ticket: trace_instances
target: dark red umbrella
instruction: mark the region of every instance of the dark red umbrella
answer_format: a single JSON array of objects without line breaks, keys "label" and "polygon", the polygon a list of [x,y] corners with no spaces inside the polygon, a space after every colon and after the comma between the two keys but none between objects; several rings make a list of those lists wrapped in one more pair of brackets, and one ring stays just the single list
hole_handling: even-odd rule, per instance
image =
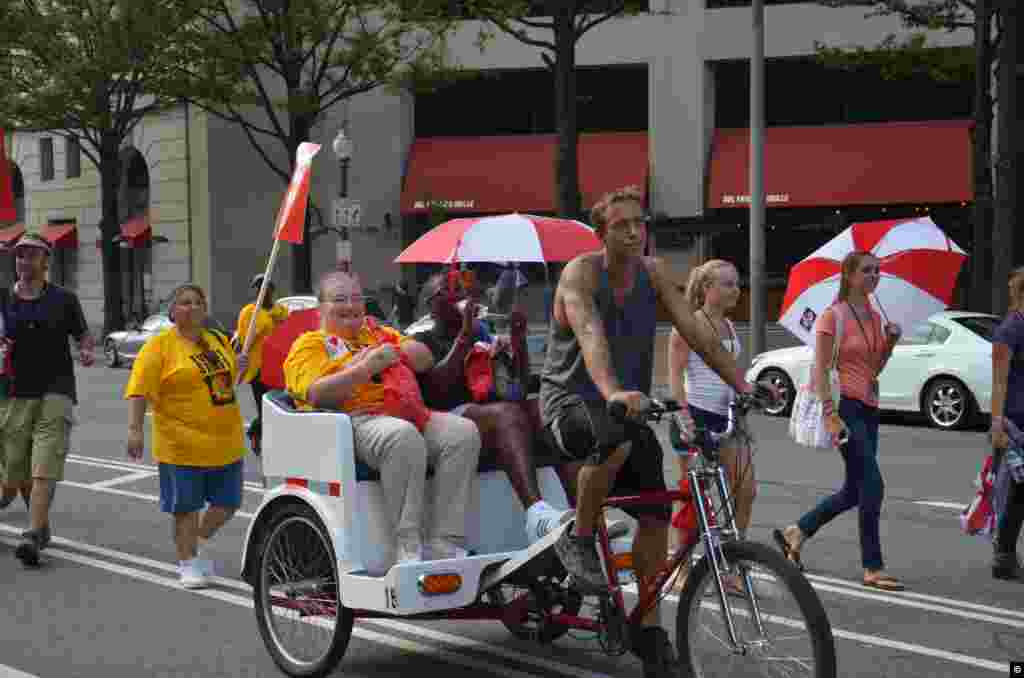
[{"label": "dark red umbrella", "polygon": [[285,389],[285,380],[283,372],[283,364],[295,340],[303,333],[320,329],[320,316],[317,308],[294,311],[268,335],[263,344],[263,361],[261,369],[261,380],[264,384],[273,389]]}]

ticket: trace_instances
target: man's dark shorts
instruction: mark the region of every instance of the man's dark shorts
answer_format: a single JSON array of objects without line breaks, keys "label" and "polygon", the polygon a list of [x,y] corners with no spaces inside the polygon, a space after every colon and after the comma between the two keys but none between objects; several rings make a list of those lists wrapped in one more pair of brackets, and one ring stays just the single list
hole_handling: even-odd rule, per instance
[{"label": "man's dark shorts", "polygon": [[[578,400],[560,407],[543,429],[544,442],[553,450],[557,450],[568,460],[602,464],[614,450],[625,442],[631,442],[630,454],[617,475],[608,496],[626,496],[666,490],[663,466],[663,451],[653,430],[648,425],[614,420],[607,414],[605,402],[591,403]],[[629,506],[622,509],[633,516],[648,515],[668,521],[671,516],[671,504],[662,504]]]}]

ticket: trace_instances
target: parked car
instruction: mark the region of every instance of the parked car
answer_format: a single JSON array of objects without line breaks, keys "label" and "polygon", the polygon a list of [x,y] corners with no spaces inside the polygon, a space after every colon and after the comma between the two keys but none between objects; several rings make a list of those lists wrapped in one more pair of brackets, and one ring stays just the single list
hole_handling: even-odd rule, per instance
[{"label": "parked car", "polygon": [[[115,367],[134,360],[147,340],[173,325],[166,313],[158,313],[149,316],[139,325],[130,325],[126,330],[112,332],[105,337],[103,344],[103,351],[105,360],[108,366]],[[229,332],[218,322],[212,318],[208,320],[208,325],[230,336]]]},{"label": "parked car", "polygon": [[[879,380],[881,409],[887,411],[921,412],[932,426],[942,429],[960,429],[970,424],[976,415],[989,413],[991,406],[991,340],[999,319],[992,315],[960,311],[945,311],[933,315],[926,321],[904,332]],[[748,381],[769,381],[785,394],[783,401],[768,413],[781,416],[790,413],[796,391],[807,379],[813,351],[811,347],[801,346],[770,351],[756,355],[746,376]]]}]

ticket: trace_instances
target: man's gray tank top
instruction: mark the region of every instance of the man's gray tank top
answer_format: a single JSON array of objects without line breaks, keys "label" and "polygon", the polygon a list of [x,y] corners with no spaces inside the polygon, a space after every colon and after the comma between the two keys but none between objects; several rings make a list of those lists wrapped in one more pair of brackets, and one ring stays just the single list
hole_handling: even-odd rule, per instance
[{"label": "man's gray tank top", "polygon": [[[650,393],[652,383],[657,312],[657,296],[645,265],[640,265],[631,291],[627,294],[621,307],[617,305],[604,266],[600,269],[598,286],[594,293],[594,301],[605,331],[610,350],[613,371],[624,389]],[[540,397],[543,416],[546,421],[554,417],[559,409],[580,399],[593,402],[603,402],[603,397],[588,372],[578,340],[570,327],[560,325],[552,314],[545,363],[541,378]]]}]

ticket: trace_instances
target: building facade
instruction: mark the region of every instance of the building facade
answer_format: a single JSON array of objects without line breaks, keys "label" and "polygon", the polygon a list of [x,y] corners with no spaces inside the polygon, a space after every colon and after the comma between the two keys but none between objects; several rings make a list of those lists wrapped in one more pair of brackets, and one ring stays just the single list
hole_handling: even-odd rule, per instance
[{"label": "building facade", "polygon": [[[744,265],[747,215],[746,83],[735,69],[750,57],[752,25],[749,3],[700,0],[651,0],[649,13],[609,21],[586,35],[577,47],[577,65],[594,82],[592,101],[581,101],[581,159],[581,191],[586,209],[600,193],[628,183],[644,186],[650,211],[658,217],[658,250],[681,261],[696,254],[724,254]],[[386,287],[402,274],[392,262],[402,248],[439,218],[511,211],[550,213],[554,211],[553,136],[543,123],[500,121],[502,111],[443,91],[430,98],[377,90],[341,105],[314,130],[313,141],[324,146],[314,162],[312,198],[325,217],[340,184],[340,170],[329,144],[345,120],[354,143],[347,194],[362,203],[362,229],[353,233],[353,264],[370,290]],[[274,218],[284,189],[239,128],[184,106],[142,123],[125,150],[125,183],[124,243],[132,268],[131,314],[153,310],[176,284],[191,278],[209,289],[216,317],[228,324],[251,295],[247,281],[266,264]],[[830,124],[827,116],[812,116],[808,124],[769,122],[766,179],[769,196],[769,247],[794,252],[827,238],[824,230],[805,238],[795,226],[846,210],[845,218],[963,205],[970,199],[970,126],[965,122],[931,120],[927,112],[864,125]],[[99,190],[96,170],[82,161],[80,176],[71,176],[64,139],[51,135],[15,133],[6,145],[22,181],[21,212],[26,225],[75,232],[75,241],[65,234],[70,272],[62,279],[78,290],[93,324],[102,319],[98,239]],[[799,2],[766,7],[766,54],[770,64],[813,58],[816,43],[846,47],[875,45],[888,34],[903,34],[898,18],[865,18],[865,8],[835,9]],[[479,23],[468,20],[449,41],[451,58],[467,70],[498,74],[543,73],[539,51],[501,34],[479,49]],[[805,99],[807,111],[828,102],[817,88],[801,86],[799,74],[767,80],[768,99]],[[335,236],[328,233],[314,242],[314,277],[335,262]],[[971,44],[970,32],[934,33],[934,42],[951,47]],[[275,274],[282,293],[289,293],[290,258],[285,252]],[[426,129],[430,115],[457,127]],[[278,149],[268,149],[279,162],[286,162]],[[472,116],[476,106],[494,113]],[[906,181],[926,171],[925,181]],[[471,116],[456,124],[458,111]],[[601,76],[622,72],[621,80]],[[525,88],[519,98],[536,94]]]}]

